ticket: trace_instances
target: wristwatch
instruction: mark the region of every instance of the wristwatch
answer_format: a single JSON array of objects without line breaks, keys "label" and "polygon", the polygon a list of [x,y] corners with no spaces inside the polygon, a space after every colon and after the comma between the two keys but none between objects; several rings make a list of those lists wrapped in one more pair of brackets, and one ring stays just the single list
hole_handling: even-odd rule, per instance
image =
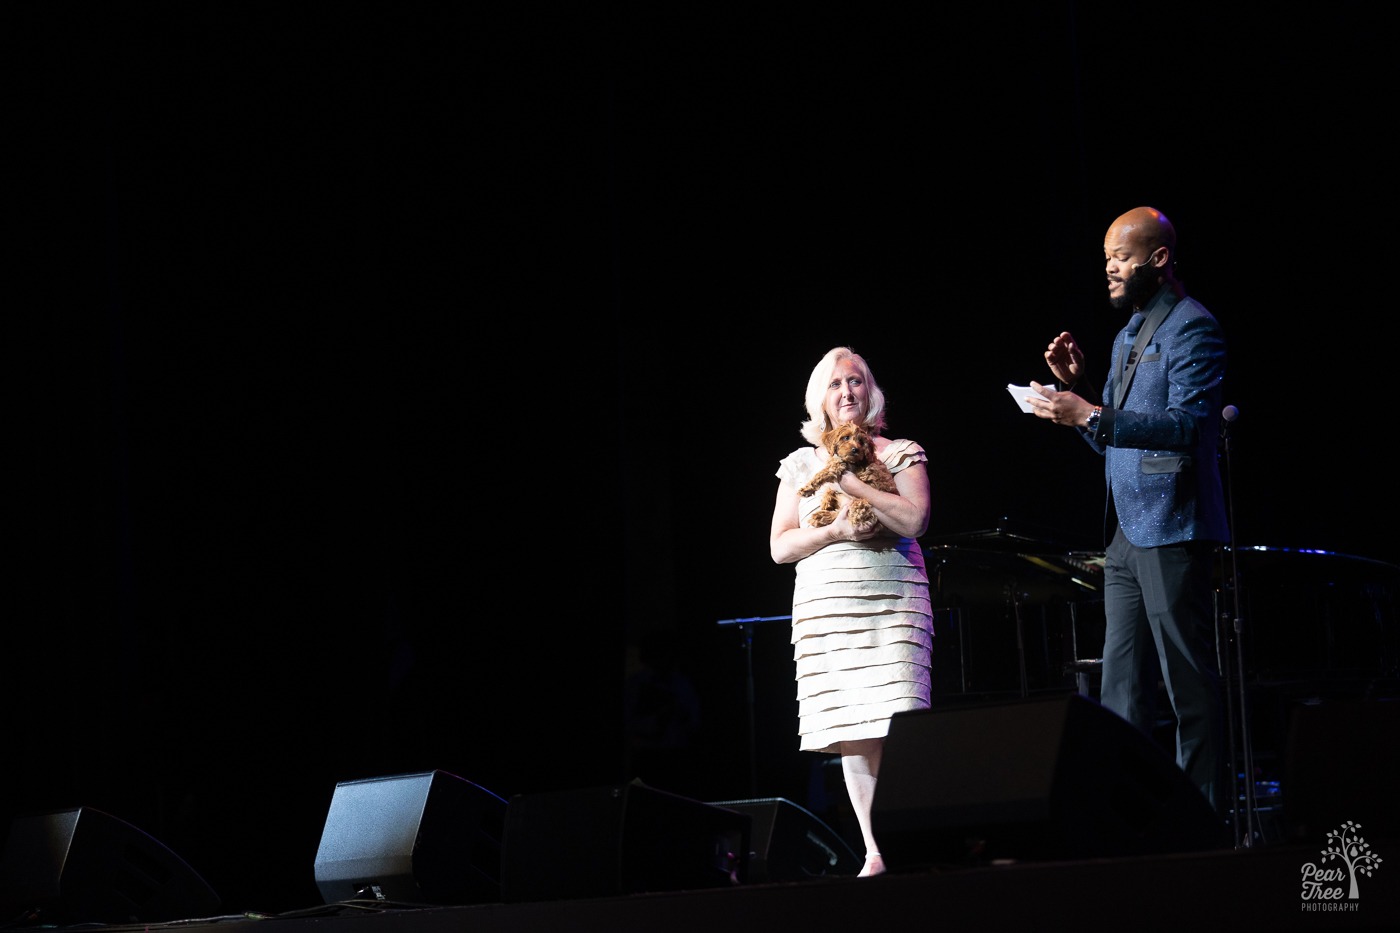
[{"label": "wristwatch", "polygon": [[1092,435],[1096,435],[1102,412],[1102,406],[1096,406],[1088,417],[1085,427],[1086,431]]}]

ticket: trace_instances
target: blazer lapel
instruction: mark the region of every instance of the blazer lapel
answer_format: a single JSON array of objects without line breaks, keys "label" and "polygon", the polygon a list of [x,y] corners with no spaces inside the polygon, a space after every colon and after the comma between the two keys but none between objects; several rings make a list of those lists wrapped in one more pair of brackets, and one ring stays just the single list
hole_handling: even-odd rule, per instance
[{"label": "blazer lapel", "polygon": [[1113,409],[1121,409],[1134,373],[1144,348],[1151,339],[1155,331],[1179,299],[1175,293],[1168,289],[1164,289],[1155,301],[1138,331],[1124,368],[1114,390]]}]

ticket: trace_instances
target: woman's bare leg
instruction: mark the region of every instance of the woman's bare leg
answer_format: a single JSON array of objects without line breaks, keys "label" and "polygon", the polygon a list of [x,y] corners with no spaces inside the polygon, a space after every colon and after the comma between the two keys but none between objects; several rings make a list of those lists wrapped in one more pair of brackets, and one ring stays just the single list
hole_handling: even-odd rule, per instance
[{"label": "woman's bare leg", "polygon": [[844,780],[865,847],[865,862],[859,876],[866,877],[884,873],[885,867],[873,831],[873,803],[884,743],[883,738],[841,742],[840,750]]}]

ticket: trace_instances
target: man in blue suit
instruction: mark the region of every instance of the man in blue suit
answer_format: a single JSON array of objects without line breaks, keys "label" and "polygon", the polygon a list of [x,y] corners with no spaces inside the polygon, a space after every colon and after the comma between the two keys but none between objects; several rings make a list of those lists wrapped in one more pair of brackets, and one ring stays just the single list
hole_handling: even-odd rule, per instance
[{"label": "man in blue suit", "polygon": [[1152,207],[1138,207],[1123,214],[1111,224],[1103,241],[1110,305],[1132,316],[1116,339],[1101,403],[1094,403],[1081,349],[1068,331],[1055,336],[1043,354],[1060,388],[1030,384],[1046,398],[1030,400],[1038,417],[1075,428],[1105,460],[1109,528],[1116,527],[1106,551],[1104,587],[1106,625],[1100,702],[1151,736],[1156,720],[1157,683],[1160,676],[1176,719],[1176,761],[1217,810],[1225,809],[1222,697],[1215,648],[1214,558],[1230,536],[1217,453],[1226,352],[1222,329],[1210,312],[1189,296],[1175,274],[1176,234],[1168,218]]}]

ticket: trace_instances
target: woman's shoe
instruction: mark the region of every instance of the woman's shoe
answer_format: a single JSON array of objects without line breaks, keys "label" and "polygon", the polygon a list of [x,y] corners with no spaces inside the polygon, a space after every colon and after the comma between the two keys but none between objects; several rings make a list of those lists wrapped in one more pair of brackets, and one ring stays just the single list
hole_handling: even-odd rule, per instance
[{"label": "woman's shoe", "polygon": [[876,852],[867,855],[862,870],[859,872],[858,877],[871,877],[882,874],[887,870],[880,853]]}]

